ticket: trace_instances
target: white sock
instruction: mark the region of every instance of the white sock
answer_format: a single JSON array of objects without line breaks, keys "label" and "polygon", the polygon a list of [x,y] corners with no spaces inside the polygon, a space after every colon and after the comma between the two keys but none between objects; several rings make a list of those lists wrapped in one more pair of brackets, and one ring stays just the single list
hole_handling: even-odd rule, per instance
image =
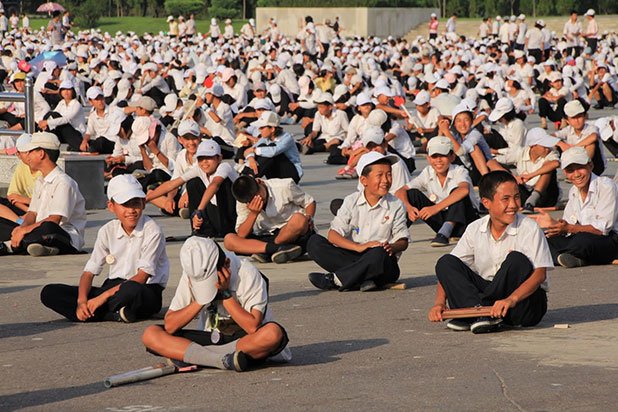
[{"label": "white sock", "polygon": [[223,363],[223,358],[226,354],[235,352],[236,350],[237,340],[223,345],[216,345],[202,346],[192,342],[187,349],[183,357],[183,361],[187,363],[194,364],[222,369],[226,369]]}]

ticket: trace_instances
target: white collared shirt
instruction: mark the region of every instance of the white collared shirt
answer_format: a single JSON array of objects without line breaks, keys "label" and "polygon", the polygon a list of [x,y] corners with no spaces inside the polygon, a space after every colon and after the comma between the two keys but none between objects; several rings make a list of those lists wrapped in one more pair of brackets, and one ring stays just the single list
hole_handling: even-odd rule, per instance
[{"label": "white collared shirt", "polygon": [[50,117],[47,121],[49,129],[53,130],[60,125],[69,124],[78,131],[83,134],[86,130],[86,124],[84,112],[82,105],[78,101],[77,99],[71,99],[68,104],[63,100],[60,101],[54,109],[54,111],[61,115],[61,117],[55,118]]},{"label": "white collared shirt", "polygon": [[[559,161],[559,156],[555,151],[551,151],[547,156],[537,158],[537,160],[533,161],[530,156],[530,146],[525,146],[509,152],[505,157],[505,162],[509,164],[515,164],[518,176],[527,173],[531,173],[536,171],[542,167],[546,162],[553,161]],[[541,176],[536,176],[525,183],[525,185],[528,189],[533,189],[540,177]]]},{"label": "white collared shirt", "polygon": [[360,244],[372,241],[386,242],[393,243],[400,239],[411,240],[407,225],[405,208],[402,202],[390,193],[381,198],[373,207],[368,204],[363,190],[346,196],[340,209],[330,225],[330,229],[348,239]]},{"label": "white collared shirt", "polygon": [[[232,183],[238,178],[238,172],[228,163],[223,163],[222,161],[211,176],[208,176],[197,164],[189,169],[179,177],[185,182],[197,177],[201,178],[206,190],[215,177],[220,177],[223,179],[229,178]],[[217,206],[216,195],[211,198],[210,203]]]},{"label": "white collared shirt", "polygon": [[31,201],[29,211],[36,213],[36,222],[40,222],[50,216],[55,215],[62,216],[59,226],[69,234],[71,238],[71,245],[80,251],[84,244],[84,234],[86,223],[85,201],[76,182],[58,167],[57,167],[44,177],[39,175],[35,184]]},{"label": "white collared shirt", "polygon": [[[534,268],[545,268],[550,269],[554,267],[548,244],[545,236],[542,230],[535,221],[517,213],[515,221],[507,227],[499,239],[495,240],[491,232],[489,214],[469,224],[462,237],[450,254],[458,257],[468,266],[486,280],[491,281],[510,252],[517,251],[525,255],[531,262]],[[548,276],[541,286],[544,290],[548,289],[549,279]]]},{"label": "white collared shirt", "polygon": [[571,145],[575,145],[584,139],[592,134],[597,134],[599,137],[599,131],[597,127],[590,123],[586,122],[580,134],[578,136],[573,127],[569,126],[555,132],[554,135],[567,143]]},{"label": "white collared shirt", "polygon": [[121,108],[106,106],[103,117],[100,117],[95,109],[94,109],[89,113],[86,134],[90,134],[90,139],[95,139],[100,137],[104,137],[108,140],[115,143],[117,141],[119,132],[121,127],[121,123],[125,120],[126,116]]},{"label": "white collared shirt", "polygon": [[331,116],[327,118],[323,116],[317,111],[315,114],[312,130],[314,132],[321,132],[317,139],[320,140],[328,141],[334,138],[343,141],[345,138],[348,130],[349,124],[347,116],[345,112],[338,109],[333,109]]},{"label": "white collared shirt", "polygon": [[616,183],[608,177],[599,177],[592,174],[586,199],[582,200],[578,188],[574,186],[570,189],[568,196],[568,200],[563,213],[563,219],[571,224],[590,225],[602,232],[605,236],[611,231],[618,233],[618,189]]},{"label": "white collared shirt", "polygon": [[110,221],[99,229],[92,254],[85,266],[84,271],[99,275],[107,261],[109,268],[108,279],[129,279],[137,274],[140,269],[150,275],[146,284],[159,284],[165,288],[169,275],[169,262],[165,248],[166,244],[163,232],[158,224],[148,216],[142,215],[136,227],[130,235],[126,233],[118,219]]},{"label": "white collared shirt", "polygon": [[[266,206],[257,217],[253,227],[253,233],[257,235],[265,235],[269,234],[285,225],[293,214],[298,213],[305,214],[305,208],[314,202],[314,198],[305,192],[291,179],[275,179],[261,180],[265,184],[268,192],[268,198]],[[244,221],[245,222],[249,214],[249,210],[246,204],[237,201],[236,208],[237,214],[236,231]]]},{"label": "white collared shirt", "polygon": [[449,196],[451,192],[457,188],[461,182],[465,182],[468,186],[470,199],[475,208],[479,210],[479,198],[475,191],[467,169],[460,165],[450,164],[443,186],[441,183],[434,169],[430,166],[426,166],[417,177],[407,182],[406,186],[411,189],[417,189],[421,191],[435,204],[439,203]]}]

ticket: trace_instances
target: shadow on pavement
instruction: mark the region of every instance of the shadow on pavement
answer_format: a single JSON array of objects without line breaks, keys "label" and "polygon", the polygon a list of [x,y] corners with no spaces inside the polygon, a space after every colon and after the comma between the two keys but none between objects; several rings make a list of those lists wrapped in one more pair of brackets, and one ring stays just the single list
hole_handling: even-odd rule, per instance
[{"label": "shadow on pavement", "polygon": [[437,285],[437,277],[434,275],[424,275],[426,276],[412,277],[403,279],[399,278],[398,282],[405,283],[407,288],[414,288],[428,286]]},{"label": "shadow on pavement", "polygon": [[101,382],[96,382],[85,385],[72,387],[45,389],[0,396],[0,406],[3,411],[12,411],[29,407],[39,406],[93,394],[106,390]]},{"label": "shadow on pavement", "polygon": [[6,324],[0,325],[0,338],[19,337],[29,336],[65,328],[71,327],[75,324],[63,319],[46,322],[30,322]]},{"label": "shadow on pavement", "polygon": [[292,365],[314,365],[334,362],[340,359],[338,355],[372,348],[384,345],[389,343],[388,339],[380,338],[378,339],[350,340],[323,342],[293,347],[291,348],[294,358]]},{"label": "shadow on pavement", "polygon": [[6,287],[0,288],[0,294],[6,294],[18,292],[38,287],[39,286],[16,286],[12,287]]},{"label": "shadow on pavement", "polygon": [[618,318],[618,304],[614,303],[609,304],[596,304],[576,306],[553,309],[548,310],[543,323],[550,323],[545,327],[553,327],[553,323],[571,323],[569,324],[609,320]]},{"label": "shadow on pavement", "polygon": [[269,302],[279,302],[288,300],[301,297],[315,296],[319,290],[315,289],[308,290],[304,290],[296,291],[275,295],[269,297]]}]

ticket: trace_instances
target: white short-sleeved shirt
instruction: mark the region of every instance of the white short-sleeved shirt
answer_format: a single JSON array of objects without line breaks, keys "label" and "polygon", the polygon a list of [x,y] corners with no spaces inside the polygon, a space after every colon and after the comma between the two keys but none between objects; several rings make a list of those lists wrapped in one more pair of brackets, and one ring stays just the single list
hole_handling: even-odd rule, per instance
[{"label": "white short-sleeved shirt", "polygon": [[349,126],[346,135],[345,139],[339,148],[349,148],[353,146],[355,142],[359,141],[362,133],[368,126],[367,118],[364,117],[360,114],[356,114],[349,123]]},{"label": "white short-sleeved shirt", "polygon": [[91,139],[95,139],[100,137],[104,137],[108,140],[115,143],[117,141],[119,132],[121,127],[121,123],[125,120],[126,116],[121,108],[106,106],[103,117],[99,117],[96,111],[93,108],[88,117],[87,128],[86,133],[89,134]]},{"label": "white short-sleeved shirt", "polygon": [[61,116],[57,118],[50,117],[47,121],[49,129],[53,130],[60,125],[69,124],[82,134],[86,131],[86,121],[82,105],[78,101],[77,99],[71,99],[68,104],[63,100],[60,101],[55,108],[54,111],[60,114]]},{"label": "white short-sleeved shirt", "polygon": [[[305,213],[305,208],[314,201],[313,197],[303,191],[293,180],[289,179],[275,179],[261,180],[265,185],[268,192],[268,198],[266,206],[257,217],[253,227],[253,233],[256,235],[267,235],[284,226],[293,214],[298,213]],[[249,214],[249,210],[246,204],[237,201],[236,207],[237,213],[236,231],[247,218]]]},{"label": "white short-sleeved shirt", "polygon": [[46,177],[40,176],[36,180],[30,205],[29,211],[36,213],[36,222],[40,222],[50,216],[55,215],[62,216],[59,226],[69,234],[71,238],[71,245],[80,251],[84,244],[84,234],[86,223],[85,201],[76,182],[57,166]]},{"label": "white short-sleeved shirt", "polygon": [[475,191],[467,169],[460,165],[455,165],[451,164],[449,167],[443,186],[440,182],[434,169],[430,166],[426,166],[417,177],[407,182],[406,186],[411,189],[417,189],[423,192],[432,202],[436,204],[442,201],[449,196],[452,191],[458,187],[460,183],[465,182],[468,186],[470,200],[478,211],[480,202],[479,198]]},{"label": "white short-sleeved shirt", "polygon": [[439,110],[434,107],[431,107],[426,116],[421,115],[417,110],[413,118],[413,122],[415,126],[425,129],[433,129],[437,127],[440,114]]},{"label": "white short-sleeved shirt", "polygon": [[408,159],[413,157],[416,155],[416,151],[409,136],[402,126],[398,123],[394,123],[388,133],[396,135],[396,137],[388,142],[389,146],[391,147],[404,158]]},{"label": "white short-sleeved shirt", "polygon": [[[511,164],[515,164],[518,176],[527,173],[531,173],[536,171],[542,167],[546,162],[553,161],[559,161],[559,156],[555,151],[551,151],[546,157],[540,157],[534,161],[530,156],[530,146],[525,146],[508,153],[507,163]],[[525,185],[529,190],[533,188],[541,176],[536,176],[525,183]]]},{"label": "white short-sleeved shirt", "polygon": [[605,235],[612,231],[618,233],[618,189],[616,183],[611,179],[607,177],[599,177],[592,174],[586,199],[582,200],[579,190],[575,186],[571,187],[568,196],[568,200],[563,213],[563,219],[571,224],[590,225],[600,231]]},{"label": "white short-sleeved shirt", "polygon": [[533,27],[526,33],[527,43],[528,50],[543,49],[543,35],[540,29]]},{"label": "white short-sleeved shirt", "polygon": [[[269,309],[267,309],[268,299],[268,295],[267,286],[258,269],[246,259],[240,259],[234,254],[230,252],[225,252],[230,261],[230,272],[231,276],[229,290],[245,311],[251,312],[254,308],[264,314],[263,323],[271,321],[272,317]],[[194,287],[189,277],[183,273],[180,280],[174,296],[170,304],[169,309],[175,311],[179,310],[189,305],[193,300],[192,288]],[[206,304],[198,315],[198,330],[208,331],[212,330],[212,325],[216,322],[212,319],[212,313],[208,310],[209,304]],[[222,301],[216,300],[216,313],[220,319],[230,319],[230,316],[224,307]]]},{"label": "white short-sleeved shirt", "polygon": [[312,132],[321,132],[317,139],[328,141],[334,138],[338,139],[342,141],[345,139],[348,130],[349,124],[347,116],[345,112],[337,109],[333,109],[330,119],[323,116],[318,112],[316,112],[312,128]]},{"label": "white short-sleeved shirt", "polygon": [[[494,240],[490,227],[490,215],[485,216],[469,224],[462,237],[450,254],[459,258],[475,272],[485,279],[491,281],[510,252],[517,251],[525,255],[531,262],[534,268],[545,268],[549,269],[553,268],[553,262],[546,238],[542,230],[534,220],[528,218],[518,213],[514,222],[508,226],[498,240]],[[547,291],[549,282],[547,278],[541,287]]]},{"label": "white short-sleeved shirt", "polygon": [[365,243],[371,241],[387,242],[392,243],[400,239],[410,240],[410,235],[407,226],[407,216],[403,203],[393,195],[389,193],[383,197],[372,207],[368,204],[363,191],[358,191],[345,197],[342,205],[329,228],[344,237],[357,243]]},{"label": "white short-sleeved shirt", "polygon": [[189,162],[186,149],[182,149],[178,154],[174,162],[174,170],[172,176],[172,180],[180,177],[191,168],[195,165],[197,168],[197,156],[193,155],[193,162]]},{"label": "white short-sleeved shirt", "polygon": [[559,138],[563,140],[567,143],[571,145],[575,145],[584,139],[592,134],[597,134],[599,137],[599,131],[597,127],[587,122],[586,122],[579,136],[576,134],[574,129],[572,126],[568,126],[562,129],[555,132],[554,135]]},{"label": "white short-sleeved shirt", "polygon": [[150,275],[146,284],[159,284],[165,288],[168,280],[170,267],[166,249],[165,235],[159,225],[149,217],[142,215],[136,227],[130,235],[125,232],[119,220],[115,219],[107,223],[99,229],[92,254],[85,266],[84,271],[92,273],[96,275],[100,274],[107,260],[115,262],[109,265],[108,279],[129,279],[138,273],[140,269]]},{"label": "white short-sleeved shirt", "polygon": [[517,149],[523,147],[527,130],[523,121],[519,118],[515,118],[505,125],[499,127],[498,131],[504,139],[508,146],[507,148],[499,150],[500,154],[496,155],[496,160],[501,163],[507,164],[504,154]]},{"label": "white short-sleeved shirt", "polygon": [[[221,162],[213,174],[209,176],[197,165],[190,168],[183,174],[179,177],[185,182],[197,177],[201,179],[207,189],[210,184],[215,177],[220,177],[225,180],[229,178],[232,183],[238,178],[238,174],[234,168],[230,164]],[[210,201],[211,204],[217,206],[216,196],[213,196]]]}]

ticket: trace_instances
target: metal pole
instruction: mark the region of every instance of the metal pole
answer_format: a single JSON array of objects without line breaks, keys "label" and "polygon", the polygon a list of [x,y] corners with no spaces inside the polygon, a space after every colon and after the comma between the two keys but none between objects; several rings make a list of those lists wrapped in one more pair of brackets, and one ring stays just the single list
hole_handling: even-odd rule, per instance
[{"label": "metal pole", "polygon": [[25,124],[26,132],[31,134],[35,132],[34,106],[34,82],[32,76],[27,76],[25,83]]}]

